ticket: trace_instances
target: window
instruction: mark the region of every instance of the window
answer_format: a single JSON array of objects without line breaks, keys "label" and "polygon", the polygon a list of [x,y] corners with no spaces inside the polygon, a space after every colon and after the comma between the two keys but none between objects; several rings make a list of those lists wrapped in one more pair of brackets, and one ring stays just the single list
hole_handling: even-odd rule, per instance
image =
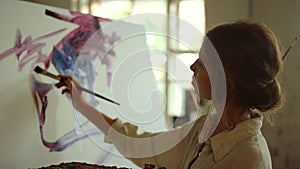
[{"label": "window", "polygon": [[192,72],[189,70],[189,66],[197,59],[202,40],[203,35],[205,31],[205,23],[204,0],[120,0],[72,0],[73,4],[72,3],[73,10],[77,10],[84,13],[90,13],[97,16],[106,17],[112,19],[119,19],[131,15],[147,13],[161,14],[159,18],[154,15],[150,15],[144,18],[137,24],[143,24],[147,32],[160,32],[158,33],[147,33],[146,38],[150,51],[150,55],[153,67],[153,71],[159,90],[164,93],[168,101],[166,107],[166,115],[170,119],[169,124],[171,125],[173,121],[172,117],[189,119],[191,118],[187,118],[188,110],[195,110],[192,108],[186,108],[187,103],[191,99],[189,92],[191,89]]}]

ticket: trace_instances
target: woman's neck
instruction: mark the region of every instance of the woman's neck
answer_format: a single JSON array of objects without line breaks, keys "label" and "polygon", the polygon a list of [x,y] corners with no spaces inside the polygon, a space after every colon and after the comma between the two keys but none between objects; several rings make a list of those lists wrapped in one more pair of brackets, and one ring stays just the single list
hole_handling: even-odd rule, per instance
[{"label": "woman's neck", "polygon": [[220,121],[216,129],[212,135],[213,136],[223,131],[228,130],[234,128],[237,124],[246,120],[251,119],[251,117],[248,113],[244,111],[240,108],[231,108],[233,109],[228,109],[228,111],[224,111],[224,112]]}]

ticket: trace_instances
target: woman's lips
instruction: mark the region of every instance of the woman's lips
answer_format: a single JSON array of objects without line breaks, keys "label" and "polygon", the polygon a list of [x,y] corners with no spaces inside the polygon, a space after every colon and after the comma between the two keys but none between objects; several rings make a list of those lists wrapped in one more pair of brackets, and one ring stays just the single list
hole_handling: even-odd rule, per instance
[{"label": "woman's lips", "polygon": [[191,82],[194,88],[195,87],[196,88],[197,87],[197,83],[194,75],[192,78],[192,82]]},{"label": "woman's lips", "polygon": [[197,96],[198,95],[199,96],[198,86],[194,75],[192,78],[192,82],[191,83],[194,89],[193,89]]}]

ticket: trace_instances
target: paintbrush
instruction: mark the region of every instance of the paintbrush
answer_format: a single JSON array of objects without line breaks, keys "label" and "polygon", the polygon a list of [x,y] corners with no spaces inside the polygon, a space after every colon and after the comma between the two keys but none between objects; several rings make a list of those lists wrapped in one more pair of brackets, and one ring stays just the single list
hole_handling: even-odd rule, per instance
[{"label": "paintbrush", "polygon": [[[64,80],[64,79],[45,70],[38,66],[37,65],[34,69],[35,72],[41,74],[42,74],[56,80],[63,82]],[[82,87],[82,86],[75,84],[76,88],[90,94],[98,97],[105,100],[117,105],[119,105],[121,104],[117,102],[103,96],[87,89]]]}]

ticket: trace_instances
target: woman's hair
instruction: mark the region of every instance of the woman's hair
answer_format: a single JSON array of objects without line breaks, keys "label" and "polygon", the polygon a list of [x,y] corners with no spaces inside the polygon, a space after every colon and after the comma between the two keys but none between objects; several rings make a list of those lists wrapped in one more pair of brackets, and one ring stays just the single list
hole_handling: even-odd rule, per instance
[{"label": "woman's hair", "polygon": [[209,30],[206,35],[213,45],[218,53],[224,69],[227,81],[227,106],[230,105],[240,106],[244,111],[257,110],[260,112],[264,112],[277,109],[282,105],[282,97],[280,85],[278,82],[277,77],[282,68],[281,54],[278,42],[273,32],[264,25],[257,23],[243,20],[235,22],[218,25]]}]

